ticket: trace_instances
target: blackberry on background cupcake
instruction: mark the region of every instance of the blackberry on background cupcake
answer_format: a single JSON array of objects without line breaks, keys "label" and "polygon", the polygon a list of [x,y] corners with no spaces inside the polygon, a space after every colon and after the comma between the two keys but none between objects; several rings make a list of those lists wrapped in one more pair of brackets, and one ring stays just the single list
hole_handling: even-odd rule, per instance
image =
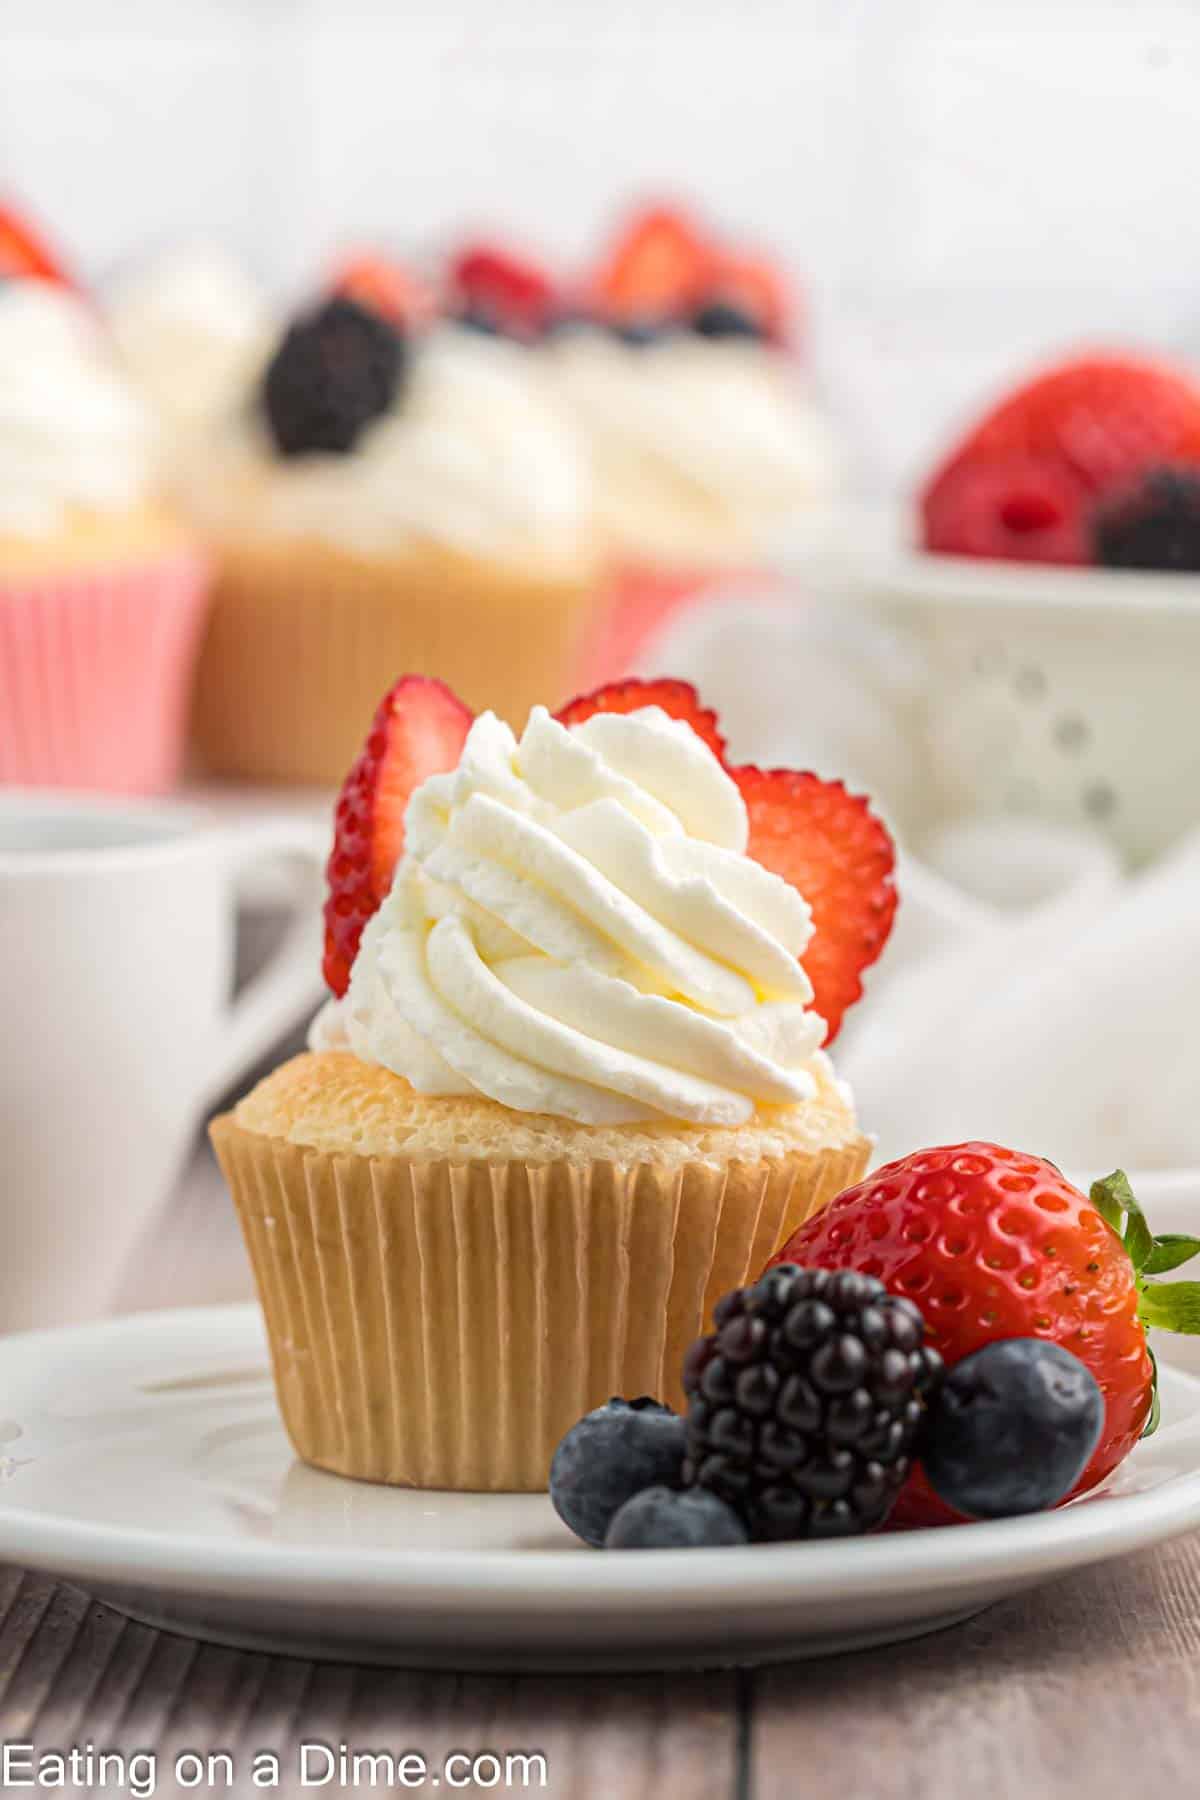
[{"label": "blackberry on background cupcake", "polygon": [[593,601],[595,571],[587,480],[571,434],[539,391],[523,347],[446,320],[431,324],[415,281],[388,283],[361,260],[286,329],[249,403],[197,457],[188,488],[190,507],[218,551],[220,574],[196,692],[196,735],[205,766],[220,774],[332,784],[340,778],[378,694],[380,670],[400,666],[445,675],[474,707],[492,707],[519,726],[538,694],[568,691],[576,645]]}]

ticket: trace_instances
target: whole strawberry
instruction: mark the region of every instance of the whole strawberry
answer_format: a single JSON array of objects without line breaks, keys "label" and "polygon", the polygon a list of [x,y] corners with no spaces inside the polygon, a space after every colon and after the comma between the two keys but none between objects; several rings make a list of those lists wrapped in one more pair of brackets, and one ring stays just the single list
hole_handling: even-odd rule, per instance
[{"label": "whole strawberry", "polygon": [[[1004,1339],[1033,1337],[1055,1342],[1078,1357],[1094,1376],[1105,1398],[1105,1423],[1096,1449],[1072,1491],[1080,1494],[1102,1481],[1157,1424],[1155,1363],[1145,1337],[1147,1325],[1200,1332],[1200,1283],[1157,1284],[1147,1279],[1176,1267],[1200,1250],[1200,1238],[1153,1237],[1123,1173],[1095,1183],[1088,1196],[1071,1185],[1051,1162],[982,1141],[924,1150],[880,1169],[800,1228],[771,1260],[829,1269],[853,1269],[881,1280],[890,1291],[911,1298],[925,1315],[927,1340],[949,1368],[986,1344]],[[957,1516],[934,1495],[917,1469],[896,1503],[893,1523],[924,1525],[952,1522]]]},{"label": "whole strawberry", "polygon": [[944,554],[1054,563],[1085,563],[1095,560],[1090,531],[1096,506],[1159,466],[1200,467],[1200,386],[1188,371],[1142,357],[1112,354],[1079,356],[1034,376],[994,407],[953,448],[931,475],[920,497],[923,547]]}]

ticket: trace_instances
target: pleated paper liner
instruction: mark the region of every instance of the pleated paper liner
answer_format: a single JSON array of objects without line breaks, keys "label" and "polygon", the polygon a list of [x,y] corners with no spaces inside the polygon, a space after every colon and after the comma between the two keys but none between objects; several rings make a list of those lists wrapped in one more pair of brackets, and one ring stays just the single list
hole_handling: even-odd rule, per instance
[{"label": "pleated paper liner", "polygon": [[398,1485],[466,1491],[541,1491],[559,1438],[582,1414],[615,1394],[653,1394],[678,1407],[681,1359],[723,1293],[753,1277],[791,1231],[864,1173],[870,1146],[857,1135],[842,1146],[719,1169],[701,1164],[456,1163],[316,1151],[243,1129],[228,1114],[213,1123],[212,1139],[238,1209],[266,1320],[280,1409],[296,1453],[308,1463],[349,1476]]},{"label": "pleated paper liner", "polygon": [[577,691],[577,650],[597,600],[592,570],[564,573],[512,570],[423,545],[390,558],[367,559],[315,541],[231,546],[224,551],[197,679],[193,731],[200,762],[213,774],[324,785],[339,785],[356,754],[383,693],[401,673],[425,673],[444,680],[474,712],[490,707],[520,730],[533,703],[558,704]]},{"label": "pleated paper liner", "polygon": [[0,783],[137,793],[165,792],[176,779],[183,753],[189,690],[206,600],[207,566],[199,555],[185,549],[127,565],[0,578]]}]

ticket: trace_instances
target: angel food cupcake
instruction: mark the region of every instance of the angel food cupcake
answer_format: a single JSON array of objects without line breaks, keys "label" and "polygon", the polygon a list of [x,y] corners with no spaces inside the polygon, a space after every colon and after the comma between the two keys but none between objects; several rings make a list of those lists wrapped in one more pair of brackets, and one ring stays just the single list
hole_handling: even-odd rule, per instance
[{"label": "angel food cupcake", "polygon": [[165,789],[176,775],[183,744],[187,693],[204,600],[204,562],[162,501],[153,425],[123,377],[91,308],[67,288],[44,278],[0,280],[0,782],[142,791]]},{"label": "angel food cupcake", "polygon": [[765,584],[765,552],[789,519],[832,500],[839,486],[840,460],[832,428],[811,394],[804,368],[790,345],[789,296],[773,265],[735,252],[681,214],[657,208],[635,218],[587,284],[589,319],[556,333],[545,358],[552,389],[583,437],[591,459],[599,534],[615,569],[610,609],[591,647],[590,673],[599,679],[625,672],[674,612],[704,593]]},{"label": "angel food cupcake", "polygon": [[446,323],[424,332],[342,293],[292,325],[270,361],[256,403],[210,448],[190,488],[193,507],[219,549],[221,573],[198,685],[196,729],[204,761],[219,773],[327,783],[339,780],[377,695],[380,667],[446,672],[473,706],[490,706],[519,726],[538,694],[568,691],[575,646],[591,605],[594,576],[586,472],[570,435],[532,378],[525,349]]},{"label": "angel food cupcake", "polygon": [[676,1399],[680,1358],[720,1295],[759,1267],[794,1228],[864,1172],[869,1146],[823,1049],[886,937],[894,908],[891,841],[863,802],[809,775],[727,768],[715,720],[681,683],[630,684],[580,700],[555,717],[536,707],[519,738],[491,712],[474,719],[439,683],[406,677],[386,698],[339,801],[327,913],[326,975],[335,996],[315,1025],[311,1052],[279,1068],[213,1126],[213,1140],[238,1208],[267,1321],[280,1407],[299,1456],[325,1469],[395,1484],[487,1491],[544,1488],[553,1447],[572,1421],[616,1391]]}]

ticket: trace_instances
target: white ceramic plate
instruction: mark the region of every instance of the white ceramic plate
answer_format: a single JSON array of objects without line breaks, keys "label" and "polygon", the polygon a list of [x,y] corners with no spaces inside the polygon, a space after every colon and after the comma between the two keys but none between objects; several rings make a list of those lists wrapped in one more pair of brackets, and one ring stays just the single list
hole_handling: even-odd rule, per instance
[{"label": "white ceramic plate", "polygon": [[1018,1520],[828,1544],[681,1552],[595,1553],[575,1544],[542,1496],[477,1496],[391,1490],[325,1476],[295,1463],[276,1416],[257,1309],[240,1307],[164,1312],[0,1341],[0,1559],[68,1577],[137,1619],[218,1641],[303,1655],[466,1668],[683,1666],[817,1655],[921,1634],[1061,1572],[1133,1551],[1200,1524],[1200,1381],[1164,1369],[1165,1426],[1135,1453],[1108,1491],[1061,1512]]}]

